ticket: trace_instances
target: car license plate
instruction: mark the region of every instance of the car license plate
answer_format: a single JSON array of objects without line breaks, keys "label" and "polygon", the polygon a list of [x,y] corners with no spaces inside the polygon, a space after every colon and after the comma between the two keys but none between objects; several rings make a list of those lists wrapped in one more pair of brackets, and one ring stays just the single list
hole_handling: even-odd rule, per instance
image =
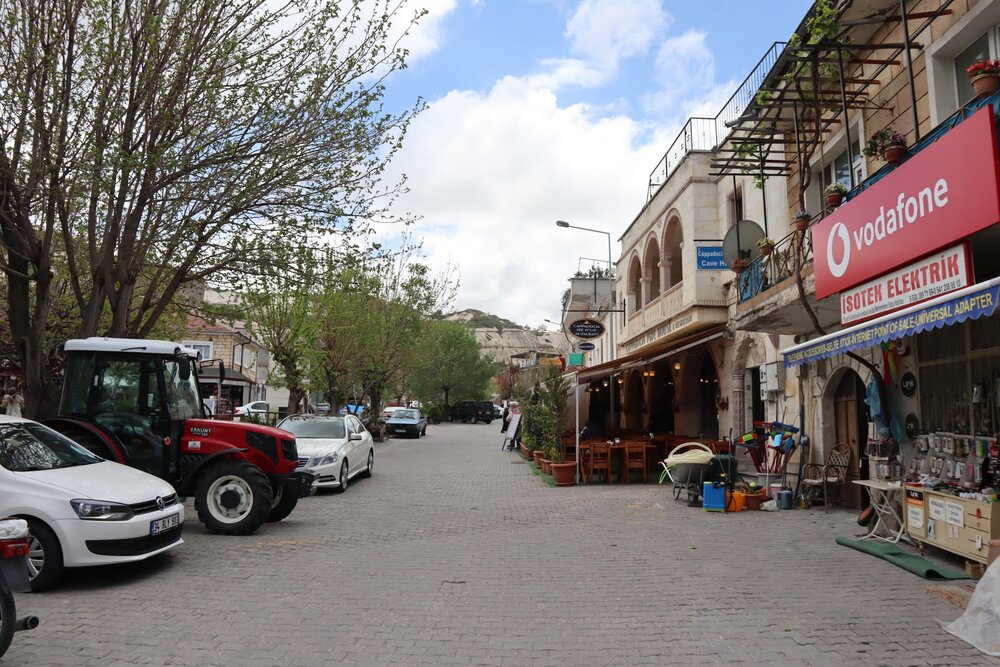
[{"label": "car license plate", "polygon": [[178,513],[150,522],[150,535],[155,535],[180,525],[180,514]]}]

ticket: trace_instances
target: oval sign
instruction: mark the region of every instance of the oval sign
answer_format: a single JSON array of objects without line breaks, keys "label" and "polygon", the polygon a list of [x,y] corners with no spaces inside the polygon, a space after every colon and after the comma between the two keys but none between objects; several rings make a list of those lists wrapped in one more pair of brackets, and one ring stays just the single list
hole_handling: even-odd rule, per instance
[{"label": "oval sign", "polygon": [[605,332],[605,326],[599,321],[587,319],[573,321],[568,327],[569,332],[580,338],[591,339],[601,337]]},{"label": "oval sign", "polygon": [[595,344],[588,342],[582,342],[577,345],[577,349],[587,351],[595,349]]}]

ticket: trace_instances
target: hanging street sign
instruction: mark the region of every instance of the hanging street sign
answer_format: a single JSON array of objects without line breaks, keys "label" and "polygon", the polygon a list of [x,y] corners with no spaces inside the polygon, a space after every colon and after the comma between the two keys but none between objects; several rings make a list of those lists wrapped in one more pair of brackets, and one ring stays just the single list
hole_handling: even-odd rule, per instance
[{"label": "hanging street sign", "polygon": [[589,351],[595,349],[595,344],[590,342],[583,342],[576,345],[579,350]]},{"label": "hanging street sign", "polygon": [[592,339],[601,337],[605,332],[605,327],[603,323],[599,321],[588,319],[582,319],[572,322],[568,327],[569,332],[580,338]]}]

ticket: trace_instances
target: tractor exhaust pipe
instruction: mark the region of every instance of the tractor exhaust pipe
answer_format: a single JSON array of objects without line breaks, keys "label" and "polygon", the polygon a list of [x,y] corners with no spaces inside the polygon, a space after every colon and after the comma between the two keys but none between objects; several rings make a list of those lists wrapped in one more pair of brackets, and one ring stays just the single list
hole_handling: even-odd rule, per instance
[{"label": "tractor exhaust pipe", "polygon": [[30,630],[37,628],[39,624],[39,618],[34,615],[29,615],[17,619],[15,627],[15,632]]}]

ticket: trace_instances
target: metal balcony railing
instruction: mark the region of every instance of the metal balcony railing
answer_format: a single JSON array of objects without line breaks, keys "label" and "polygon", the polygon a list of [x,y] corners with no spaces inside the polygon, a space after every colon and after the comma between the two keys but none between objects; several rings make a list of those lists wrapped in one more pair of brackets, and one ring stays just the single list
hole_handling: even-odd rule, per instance
[{"label": "metal balcony railing", "polygon": [[726,125],[739,118],[753,101],[755,96],[784,49],[786,42],[775,42],[765,54],[719,112],[714,118],[692,117],[687,121],[674,141],[651,173],[648,186],[647,201],[652,198],[656,191],[670,176],[684,158],[694,150],[711,151],[724,143],[733,130]]},{"label": "metal balcony railing", "polygon": [[739,303],[744,302],[797,274],[798,270],[813,259],[812,236],[807,232],[795,231],[779,240],[770,254],[762,255],[754,260],[738,275]]}]

